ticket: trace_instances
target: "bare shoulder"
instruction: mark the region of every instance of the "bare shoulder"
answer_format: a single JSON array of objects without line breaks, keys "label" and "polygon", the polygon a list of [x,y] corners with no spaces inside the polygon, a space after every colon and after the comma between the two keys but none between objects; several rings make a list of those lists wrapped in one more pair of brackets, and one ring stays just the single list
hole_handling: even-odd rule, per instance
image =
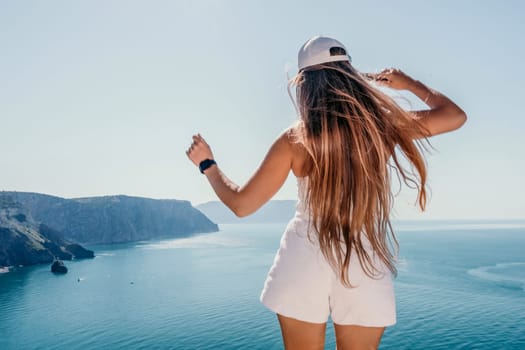
[{"label": "bare shoulder", "polygon": [[283,130],[278,137],[276,142],[281,143],[283,147],[287,147],[289,151],[293,153],[297,153],[299,149],[303,148],[299,140],[300,140],[297,127],[298,126],[292,125]]},{"label": "bare shoulder", "polygon": [[305,148],[301,140],[302,131],[301,127],[299,123],[296,123],[286,128],[281,134],[280,137],[281,141],[286,144],[291,156],[292,162],[291,166],[293,172],[295,176],[300,177],[304,176],[304,170],[306,161],[308,158],[308,153]]}]

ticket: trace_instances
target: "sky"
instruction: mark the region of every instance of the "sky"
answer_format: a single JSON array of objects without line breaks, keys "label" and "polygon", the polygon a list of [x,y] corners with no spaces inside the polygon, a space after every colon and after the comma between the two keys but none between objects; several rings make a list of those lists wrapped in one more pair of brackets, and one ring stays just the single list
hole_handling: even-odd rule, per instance
[{"label": "sky", "polygon": [[[279,133],[297,119],[286,90],[286,72],[295,73],[297,50],[309,37],[320,34],[337,38],[347,46],[356,69],[375,72],[387,67],[396,67],[449,97],[467,112],[468,122],[459,130],[429,138],[435,149],[428,157],[430,200],[424,213],[415,206],[416,192],[404,187],[396,198],[395,219],[496,219],[525,218],[525,136],[525,116],[522,109],[525,77],[524,2],[518,1],[222,1],[107,1],[4,1],[0,5],[0,190],[41,192],[68,198],[120,194],[142,197],[184,199],[195,205],[217,199],[210,185],[185,155],[193,134],[199,132],[210,144],[221,170],[239,186],[249,179]],[[273,199],[297,199],[295,178],[291,175]],[[403,92],[415,108],[421,106],[416,97]]]}]

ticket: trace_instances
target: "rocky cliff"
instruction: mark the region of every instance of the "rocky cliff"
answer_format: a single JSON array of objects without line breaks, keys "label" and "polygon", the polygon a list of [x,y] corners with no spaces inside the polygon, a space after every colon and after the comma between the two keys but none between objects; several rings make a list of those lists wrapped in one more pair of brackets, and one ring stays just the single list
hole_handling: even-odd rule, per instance
[{"label": "rocky cliff", "polygon": [[0,266],[8,266],[29,265],[52,262],[56,258],[66,260],[94,257],[94,252],[85,249],[81,246],[65,240],[59,232],[45,225],[35,221],[28,210],[10,196],[4,194],[0,194]]},{"label": "rocky cliff", "polygon": [[213,232],[218,231],[218,226],[198,210],[192,207],[189,201],[175,200],[158,200],[146,198],[123,196],[110,196],[72,199],[68,199],[36,193],[16,192],[4,192],[28,209],[33,217],[47,226],[62,232],[65,238],[79,243],[117,243],[162,238],[186,237],[196,233]]}]

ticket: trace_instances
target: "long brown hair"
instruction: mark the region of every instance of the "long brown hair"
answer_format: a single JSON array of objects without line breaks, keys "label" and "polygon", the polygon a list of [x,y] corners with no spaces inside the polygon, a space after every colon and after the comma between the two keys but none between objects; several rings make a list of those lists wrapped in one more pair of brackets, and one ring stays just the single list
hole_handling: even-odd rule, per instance
[{"label": "long brown hair", "polygon": [[[349,62],[331,62],[303,69],[289,83],[296,88],[296,99],[300,118],[295,129],[296,141],[302,144],[309,155],[305,171],[308,175],[308,185],[304,196],[312,217],[312,222],[317,232],[321,250],[329,263],[337,272],[342,283],[348,287],[352,286],[347,273],[351,255],[354,250],[363,269],[368,276],[375,278],[380,271],[373,263],[370,250],[365,248],[360,234],[365,234],[378,257],[393,274],[397,274],[395,263],[398,245],[389,219],[394,197],[391,191],[391,170],[395,171],[398,179],[402,178],[405,184],[418,190],[417,200],[421,209],[425,210],[427,195],[426,189],[427,171],[423,151],[428,149],[422,144],[424,139],[431,146],[427,138],[428,130],[390,97],[371,85]],[[409,162],[409,167],[402,167],[396,147]]]}]

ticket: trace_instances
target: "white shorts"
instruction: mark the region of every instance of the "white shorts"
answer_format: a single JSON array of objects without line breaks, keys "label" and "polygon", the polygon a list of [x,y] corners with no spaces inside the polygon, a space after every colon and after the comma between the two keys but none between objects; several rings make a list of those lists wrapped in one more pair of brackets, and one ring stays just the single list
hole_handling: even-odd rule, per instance
[{"label": "white shorts", "polygon": [[330,314],[334,323],[342,325],[354,325],[376,327],[390,326],[396,323],[396,309],[393,285],[391,273],[381,261],[376,257],[368,241],[364,242],[366,249],[370,251],[375,266],[383,272],[382,276],[372,278],[367,276],[362,269],[356,254],[352,254],[349,266],[349,278],[353,288],[347,288],[341,283],[321,252],[314,232],[310,233],[314,243],[310,242],[307,237],[308,224],[304,218],[296,217],[289,222],[281,239],[280,246],[266,280],[260,298],[261,303],[274,312],[285,316],[312,323],[326,323]]}]

